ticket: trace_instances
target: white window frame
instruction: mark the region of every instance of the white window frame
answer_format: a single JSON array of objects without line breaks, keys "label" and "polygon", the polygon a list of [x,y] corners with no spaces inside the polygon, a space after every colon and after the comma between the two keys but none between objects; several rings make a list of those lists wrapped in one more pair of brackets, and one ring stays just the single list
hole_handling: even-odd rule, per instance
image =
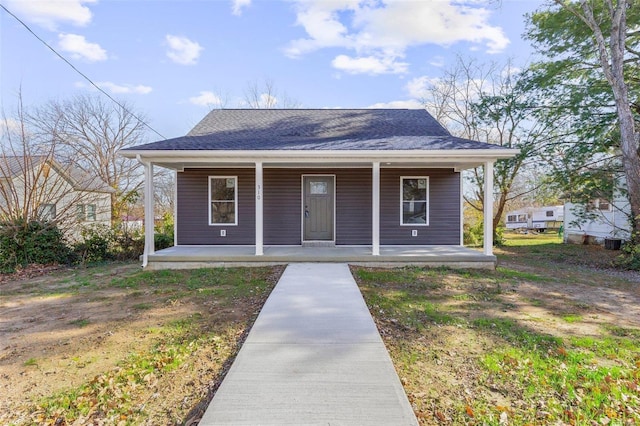
[{"label": "white window frame", "polygon": [[[400,226],[429,226],[430,196],[430,187],[429,176],[400,176],[400,195],[399,193],[400,200]],[[403,183],[405,179],[426,179],[426,201],[425,223],[403,223],[403,213],[404,215],[403,206],[404,202],[403,197]]]},{"label": "white window frame", "polygon": [[[238,176],[219,176],[215,175],[208,177],[208,216],[209,226],[238,226]],[[213,179],[234,179],[234,222],[222,223],[212,223],[212,203],[215,201],[221,202],[228,201],[230,200],[212,200],[211,188]]]},{"label": "white window frame", "polygon": [[[86,222],[97,222],[97,208],[96,204],[76,204],[76,216],[79,221]],[[89,211],[90,207],[93,207],[93,218],[89,218]]]}]

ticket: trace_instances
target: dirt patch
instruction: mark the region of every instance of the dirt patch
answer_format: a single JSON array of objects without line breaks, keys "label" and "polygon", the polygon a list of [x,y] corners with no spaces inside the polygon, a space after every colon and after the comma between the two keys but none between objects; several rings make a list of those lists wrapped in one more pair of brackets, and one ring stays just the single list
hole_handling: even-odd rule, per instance
[{"label": "dirt patch", "polygon": [[[236,352],[245,334],[282,271],[281,267],[236,271],[237,276],[207,275],[198,280],[186,273],[161,272],[153,274],[141,272],[138,264],[115,264],[94,268],[66,270],[6,278],[0,282],[0,386],[0,422],[21,424],[67,422],[90,423],[94,420],[156,424],[171,424],[185,422],[188,416],[197,417],[199,402],[209,397],[224,373],[228,361]],[[129,392],[133,400],[129,409],[115,418],[89,408],[79,417],[67,417],[61,403],[56,415],[55,407],[48,410],[43,402],[74,389],[88,395],[100,380],[119,380],[128,364],[154,359],[151,355],[165,350],[171,355],[172,368],[149,369],[150,375],[140,384],[130,377],[131,387],[122,386],[123,392]],[[228,280],[242,280],[243,286],[224,283]],[[210,283],[221,276],[221,283]],[[199,336],[208,336],[205,342]]]}]

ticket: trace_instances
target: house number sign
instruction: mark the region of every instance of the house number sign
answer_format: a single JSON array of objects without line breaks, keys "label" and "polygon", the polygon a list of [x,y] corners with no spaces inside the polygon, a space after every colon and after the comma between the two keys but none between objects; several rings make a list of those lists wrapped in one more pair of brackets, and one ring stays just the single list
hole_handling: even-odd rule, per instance
[{"label": "house number sign", "polygon": [[259,200],[261,199],[262,195],[262,188],[260,184],[257,185],[256,195],[256,199]]}]

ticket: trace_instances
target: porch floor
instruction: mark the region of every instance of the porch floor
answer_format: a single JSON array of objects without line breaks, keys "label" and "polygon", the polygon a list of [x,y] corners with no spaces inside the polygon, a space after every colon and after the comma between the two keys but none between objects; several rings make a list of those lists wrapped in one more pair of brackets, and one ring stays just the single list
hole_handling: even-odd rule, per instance
[{"label": "porch floor", "polygon": [[465,247],[437,245],[429,246],[380,246],[380,255],[373,257],[371,246],[304,247],[298,246],[265,246],[263,256],[255,256],[255,246],[199,246],[176,246],[158,251],[148,257],[147,269],[186,269],[219,266],[258,266],[304,262],[326,262],[347,263],[359,265],[391,267],[409,265],[432,266],[446,266],[460,268],[494,269],[497,261],[494,255],[487,256],[481,251]]}]

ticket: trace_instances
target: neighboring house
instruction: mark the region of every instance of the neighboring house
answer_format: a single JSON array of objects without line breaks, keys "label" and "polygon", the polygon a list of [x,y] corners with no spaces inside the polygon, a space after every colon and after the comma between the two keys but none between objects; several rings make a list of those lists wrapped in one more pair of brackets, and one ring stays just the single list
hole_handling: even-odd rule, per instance
[{"label": "neighboring house", "polygon": [[[484,259],[494,262],[491,235],[493,163],[498,159],[513,157],[518,151],[453,136],[424,110],[331,110],[213,110],[185,136],[124,149],[121,154],[145,164],[145,200],[152,200],[154,165],[177,171],[177,202],[175,222],[176,247],[153,254],[153,230],[146,230],[145,264],[170,260],[174,263],[193,261],[248,261],[248,256],[230,256],[248,247],[256,261],[273,262],[280,260],[274,253],[288,246],[304,260],[302,248],[323,246],[327,258],[350,260],[346,247],[360,252],[364,260],[393,261],[398,256],[415,256],[411,260],[433,259],[435,251],[427,253],[427,248],[438,248],[477,257],[483,254],[462,248],[462,170],[483,165],[487,174],[486,231]],[[153,219],[153,202],[145,201],[145,216]],[[322,250],[306,250],[315,255]]]},{"label": "neighboring house", "polygon": [[535,230],[541,232],[548,230],[557,230],[563,225],[564,217],[564,206],[560,205],[558,206],[528,207],[508,212],[506,215],[505,228],[511,230]]},{"label": "neighboring house", "polygon": [[111,225],[111,194],[115,191],[100,179],[89,176],[77,168],[64,166],[52,159],[45,156],[0,156],[0,216],[37,218],[56,222],[69,238],[77,238],[83,226],[99,224]]},{"label": "neighboring house", "polygon": [[628,240],[630,236],[630,226],[629,219],[631,210],[628,199],[617,190],[611,200],[595,199],[586,204],[572,203],[565,203],[564,242],[569,243],[590,243],[603,244],[606,239],[613,239]]}]

